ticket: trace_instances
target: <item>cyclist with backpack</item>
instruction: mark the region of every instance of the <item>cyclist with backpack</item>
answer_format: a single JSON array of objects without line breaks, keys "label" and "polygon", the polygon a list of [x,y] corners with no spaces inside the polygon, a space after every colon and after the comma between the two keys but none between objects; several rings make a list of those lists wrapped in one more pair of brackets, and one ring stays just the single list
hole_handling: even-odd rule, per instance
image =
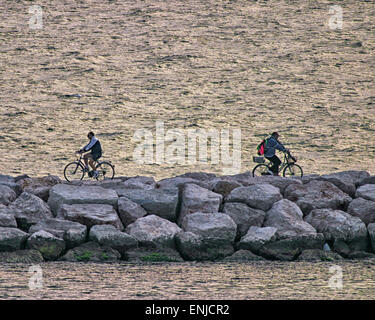
[{"label": "cyclist with backpack", "polygon": [[264,140],[258,148],[258,154],[263,152],[264,153],[264,157],[270,161],[273,165],[270,169],[273,173],[276,177],[277,176],[279,171],[279,167],[281,163],[281,161],[275,153],[276,149],[279,150],[283,152],[288,152],[289,154],[289,150],[284,147],[278,140],[279,136],[279,132],[273,132],[270,137]]},{"label": "cyclist with backpack", "polygon": [[[85,165],[85,171],[88,172],[90,177],[91,175],[95,178],[97,177],[99,173],[96,169],[95,166],[94,161],[97,161],[102,155],[102,150],[100,142],[95,136],[93,132],[89,132],[87,136],[90,141],[87,145],[78,151],[76,152],[79,153],[84,153],[90,151],[92,151],[90,153],[86,153],[83,157]],[[88,164],[90,164],[90,165],[93,170],[90,176],[89,168]]]}]

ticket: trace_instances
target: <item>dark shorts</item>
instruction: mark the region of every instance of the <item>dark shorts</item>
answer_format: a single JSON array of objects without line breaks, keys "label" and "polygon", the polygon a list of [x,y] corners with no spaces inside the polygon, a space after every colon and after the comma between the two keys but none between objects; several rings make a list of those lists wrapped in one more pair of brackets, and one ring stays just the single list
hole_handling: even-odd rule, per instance
[{"label": "dark shorts", "polygon": [[103,155],[101,153],[97,154],[98,153],[91,153],[91,155],[94,161],[96,161]]}]

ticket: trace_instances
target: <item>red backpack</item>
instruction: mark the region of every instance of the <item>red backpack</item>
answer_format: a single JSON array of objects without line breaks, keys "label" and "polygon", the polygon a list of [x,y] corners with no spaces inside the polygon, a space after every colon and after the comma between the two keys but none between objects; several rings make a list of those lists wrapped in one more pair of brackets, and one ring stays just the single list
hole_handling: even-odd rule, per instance
[{"label": "red backpack", "polygon": [[257,146],[257,154],[260,155],[264,155],[265,150],[267,142],[266,138],[265,140],[264,138],[261,143]]}]

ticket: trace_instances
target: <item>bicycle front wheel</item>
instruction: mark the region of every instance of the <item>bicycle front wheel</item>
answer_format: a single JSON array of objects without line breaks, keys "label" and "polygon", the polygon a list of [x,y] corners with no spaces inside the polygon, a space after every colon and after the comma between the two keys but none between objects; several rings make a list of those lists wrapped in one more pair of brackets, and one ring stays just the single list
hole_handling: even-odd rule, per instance
[{"label": "bicycle front wheel", "polygon": [[287,165],[283,171],[283,177],[301,177],[303,176],[303,172],[302,168],[298,165],[294,163],[291,163]]},{"label": "bicycle front wheel", "polygon": [[252,172],[252,176],[255,177],[260,176],[264,176],[273,175],[270,172],[269,167],[265,164],[260,164],[256,166],[255,166]]},{"label": "bicycle front wheel", "polygon": [[78,162],[73,162],[66,165],[66,167],[64,169],[64,176],[67,181],[70,182],[74,180],[82,180],[84,176],[84,167]]},{"label": "bicycle front wheel", "polygon": [[110,163],[105,161],[104,162],[100,162],[96,167],[97,172],[98,170],[98,175],[96,179],[98,180],[113,179],[115,174],[114,166]]}]

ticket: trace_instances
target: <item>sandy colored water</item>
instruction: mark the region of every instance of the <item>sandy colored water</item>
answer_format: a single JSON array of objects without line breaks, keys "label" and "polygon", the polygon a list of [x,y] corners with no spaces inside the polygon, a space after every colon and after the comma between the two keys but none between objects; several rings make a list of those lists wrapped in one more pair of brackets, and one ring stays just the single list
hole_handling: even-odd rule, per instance
[{"label": "sandy colored water", "polygon": [[132,139],[136,130],[145,128],[155,133],[155,120],[165,121],[165,130],[197,128],[206,129],[240,128],[242,135],[242,172],[254,167],[251,161],[256,146],[263,135],[277,129],[282,135],[282,140],[297,156],[306,173],[325,173],[337,170],[360,169],[375,172],[374,151],[375,91],[374,87],[375,63],[375,6],[373,2],[356,0],[340,1],[343,11],[343,30],[331,30],[328,26],[330,1],[209,1],[205,0],[177,1],[162,1],[42,0],[37,2],[42,8],[42,29],[32,30],[29,26],[31,1],[0,1],[0,132],[1,174],[18,174],[43,175],[49,173],[61,176],[64,165],[74,158],[73,151],[85,144],[87,131],[93,130],[101,140],[105,153],[104,158],[113,160],[119,175],[152,175],[159,178],[197,170],[221,174],[222,164],[179,165],[159,164],[139,165],[132,159],[136,144]]},{"label": "sandy colored water", "polygon": [[[374,262],[367,261],[357,262],[344,261],[332,263],[324,262],[311,263],[303,262],[265,262],[243,263],[200,263],[148,264],[142,265],[122,263],[109,264],[52,262],[40,264],[42,271],[42,287],[30,291],[29,284],[30,275],[29,270],[30,265],[20,264],[0,264],[0,299],[158,299],[233,299],[237,300],[248,299],[321,299],[327,300],[346,299],[375,299],[375,273]],[[329,287],[329,283],[338,284],[337,280],[330,282],[330,278],[337,274],[329,272],[332,266],[341,268],[342,274],[342,288]]]}]

